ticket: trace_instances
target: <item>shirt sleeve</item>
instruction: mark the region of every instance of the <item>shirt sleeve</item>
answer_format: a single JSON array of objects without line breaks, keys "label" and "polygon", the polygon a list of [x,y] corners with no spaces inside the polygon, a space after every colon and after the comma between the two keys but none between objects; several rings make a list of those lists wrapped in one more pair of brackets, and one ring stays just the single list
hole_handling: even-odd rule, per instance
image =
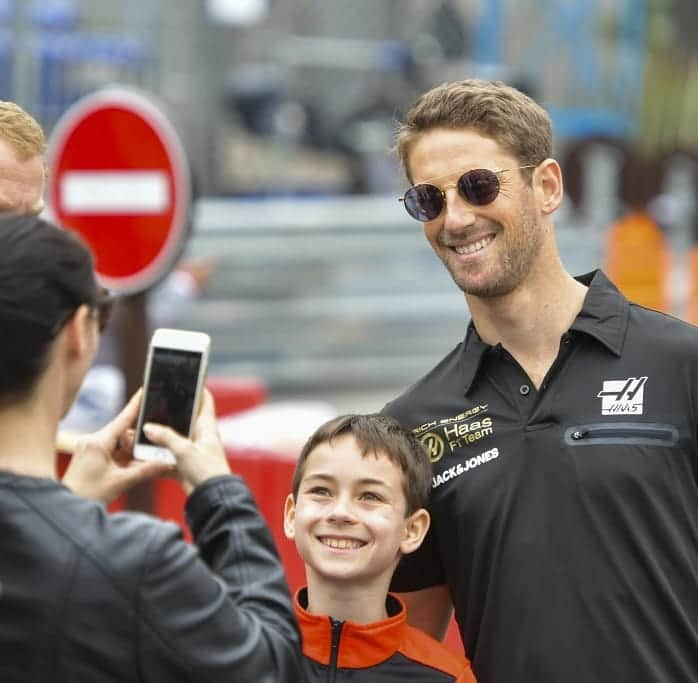
[{"label": "shirt sleeve", "polygon": [[228,475],[210,480],[195,490],[187,503],[187,514],[197,547],[184,543],[174,525],[157,525],[150,544],[138,596],[140,681],[206,681],[210,683],[250,680],[259,683],[296,683],[301,679],[300,656],[300,639],[284,574],[272,537],[247,488],[239,477]]}]

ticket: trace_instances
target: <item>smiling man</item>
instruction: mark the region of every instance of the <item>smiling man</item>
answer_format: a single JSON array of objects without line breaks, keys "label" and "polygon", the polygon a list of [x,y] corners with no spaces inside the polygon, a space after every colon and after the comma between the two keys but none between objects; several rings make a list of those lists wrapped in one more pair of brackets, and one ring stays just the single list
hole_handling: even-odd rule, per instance
[{"label": "smiling man", "polygon": [[43,195],[46,177],[46,168],[44,158],[46,143],[43,131],[34,118],[13,102],[0,101],[0,212],[13,213],[39,214],[44,208]]},{"label": "smiling man", "polygon": [[461,636],[480,683],[581,683],[615,681],[688,683],[698,679],[698,452],[696,409],[698,402],[698,329],[627,301],[600,270],[575,278],[562,267],[552,220],[563,199],[562,171],[552,156],[552,127],[548,113],[528,96],[500,82],[467,80],[438,86],[417,99],[397,133],[397,150],[411,185],[401,199],[411,217],[421,222],[428,242],[463,293],[472,318],[464,339],[433,369],[383,410],[413,430],[429,453],[433,468],[429,533],[420,548],[400,561],[392,585],[406,601],[411,622],[441,638],[454,608]]}]

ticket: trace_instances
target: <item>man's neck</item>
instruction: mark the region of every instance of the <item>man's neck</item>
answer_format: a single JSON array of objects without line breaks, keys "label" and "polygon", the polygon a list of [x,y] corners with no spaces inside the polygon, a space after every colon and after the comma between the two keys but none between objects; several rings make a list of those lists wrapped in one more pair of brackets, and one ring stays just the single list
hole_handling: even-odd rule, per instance
[{"label": "man's neck", "polygon": [[585,286],[578,282],[559,265],[542,273],[533,273],[524,284],[508,295],[494,299],[467,296],[473,322],[482,340],[491,345],[501,344],[519,363],[536,387],[540,386],[547,372],[557,356],[561,336],[569,329],[582,307],[587,290]]}]

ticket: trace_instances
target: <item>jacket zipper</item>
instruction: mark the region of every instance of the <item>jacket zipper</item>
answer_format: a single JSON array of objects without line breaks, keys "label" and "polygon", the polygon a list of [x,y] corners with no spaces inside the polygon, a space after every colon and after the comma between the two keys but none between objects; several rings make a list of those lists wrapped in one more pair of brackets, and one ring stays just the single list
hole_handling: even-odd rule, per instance
[{"label": "jacket zipper", "polygon": [[574,446],[579,446],[603,443],[620,445],[625,444],[642,445],[673,446],[677,445],[679,437],[677,428],[672,425],[651,423],[619,423],[599,423],[574,426],[566,429],[564,437],[567,444]]},{"label": "jacket zipper", "polygon": [[330,652],[330,659],[328,671],[328,683],[334,683],[336,679],[337,666],[339,653],[339,645],[342,628],[344,622],[335,620],[330,617],[332,636]]}]

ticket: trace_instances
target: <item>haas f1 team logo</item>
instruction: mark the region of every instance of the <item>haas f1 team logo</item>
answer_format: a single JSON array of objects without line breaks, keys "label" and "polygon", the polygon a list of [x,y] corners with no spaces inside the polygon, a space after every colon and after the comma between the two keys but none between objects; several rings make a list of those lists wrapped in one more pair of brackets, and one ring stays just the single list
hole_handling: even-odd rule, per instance
[{"label": "haas f1 team logo", "polygon": [[643,415],[644,389],[648,377],[644,376],[638,378],[632,377],[622,380],[604,380],[602,390],[596,396],[602,399],[601,415],[629,414]]}]

